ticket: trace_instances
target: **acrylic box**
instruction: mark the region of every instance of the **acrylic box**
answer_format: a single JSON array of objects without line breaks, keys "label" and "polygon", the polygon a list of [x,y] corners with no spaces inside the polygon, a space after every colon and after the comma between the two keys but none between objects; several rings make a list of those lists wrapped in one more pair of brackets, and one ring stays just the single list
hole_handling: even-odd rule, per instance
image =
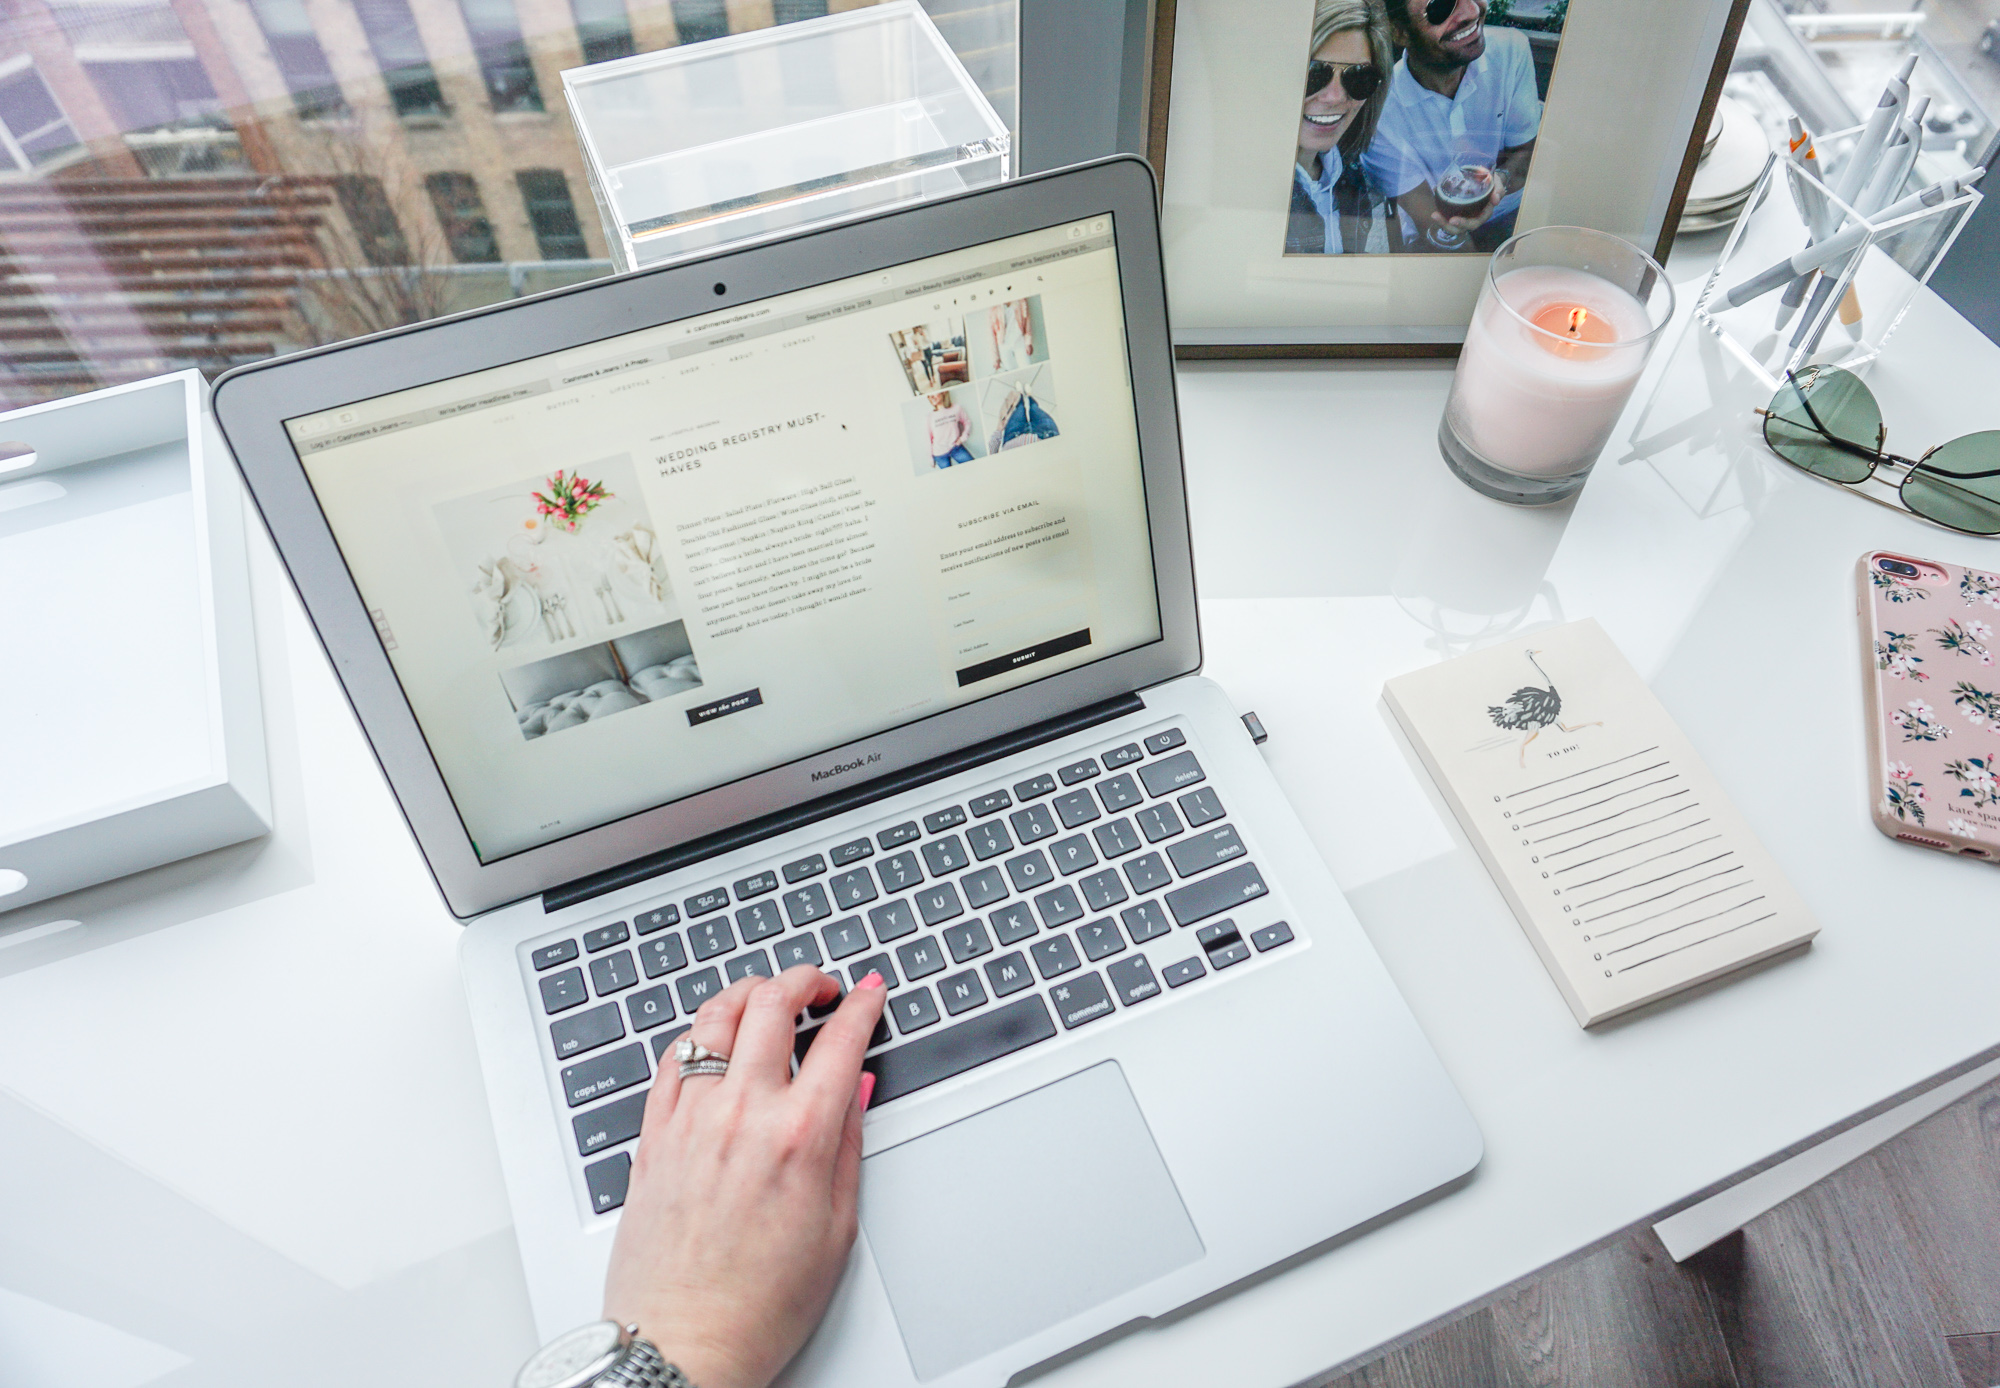
[{"label": "acrylic box", "polygon": [[[1865,219],[1821,180],[1774,155],[1696,303],[1695,318],[1737,360],[1774,392],[1787,374],[1813,362],[1857,369],[1879,354],[1982,197],[1973,189],[1912,214],[1888,219],[1879,212]],[[1805,298],[1782,328],[1777,327],[1782,291],[1770,293],[1730,308],[1724,293],[1806,247],[1810,234],[1801,209],[1814,199],[1833,209],[1842,227],[1865,226],[1867,233],[1859,247],[1821,272],[1822,292]],[[1913,173],[1883,199],[1885,206],[1934,182],[1929,173]],[[1851,148],[1861,131],[1840,131],[1818,143],[1823,153]]]},{"label": "acrylic box", "polygon": [[628,271],[831,219],[998,182],[1010,174],[1011,140],[1006,127],[915,0],[895,2],[564,71],[562,79],[616,268]]},{"label": "acrylic box", "polygon": [[193,369],[0,415],[0,734],[0,911],[261,835],[270,828],[270,800],[239,485],[226,447],[206,411],[207,385]]}]

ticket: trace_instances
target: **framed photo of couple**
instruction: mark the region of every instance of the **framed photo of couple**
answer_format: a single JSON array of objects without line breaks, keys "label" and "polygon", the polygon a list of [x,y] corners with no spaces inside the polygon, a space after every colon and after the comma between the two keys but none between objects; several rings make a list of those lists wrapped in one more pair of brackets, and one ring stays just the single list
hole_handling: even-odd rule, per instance
[{"label": "framed photo of couple", "polygon": [[1177,350],[1181,356],[1455,355],[1492,251],[1518,231],[1546,225],[1581,225],[1612,233],[1665,258],[1749,0],[1158,0],[1148,154],[1162,178],[1165,245]]}]

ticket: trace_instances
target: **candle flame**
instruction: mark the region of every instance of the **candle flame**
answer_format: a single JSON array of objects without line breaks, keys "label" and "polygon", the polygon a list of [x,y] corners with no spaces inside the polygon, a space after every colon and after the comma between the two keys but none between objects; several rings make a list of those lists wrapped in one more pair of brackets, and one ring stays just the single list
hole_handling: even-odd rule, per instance
[{"label": "candle flame", "polygon": [[1579,307],[1571,311],[1568,331],[1570,335],[1574,337],[1579,335],[1588,317],[1586,310]]}]

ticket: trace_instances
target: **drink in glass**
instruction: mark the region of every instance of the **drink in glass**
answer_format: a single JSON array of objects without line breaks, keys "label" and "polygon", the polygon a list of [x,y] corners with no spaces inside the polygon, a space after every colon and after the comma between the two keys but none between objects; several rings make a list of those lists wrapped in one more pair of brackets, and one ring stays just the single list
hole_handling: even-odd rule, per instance
[{"label": "drink in glass", "polygon": [[1447,173],[1435,186],[1434,197],[1440,213],[1448,218],[1463,218],[1475,216],[1487,206],[1495,186],[1495,174],[1490,168],[1473,164],[1460,164]]}]

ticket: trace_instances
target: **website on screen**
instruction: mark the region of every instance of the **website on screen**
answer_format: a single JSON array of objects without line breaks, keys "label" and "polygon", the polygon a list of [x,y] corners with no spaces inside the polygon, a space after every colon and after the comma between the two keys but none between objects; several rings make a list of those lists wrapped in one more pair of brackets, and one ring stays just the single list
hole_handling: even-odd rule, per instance
[{"label": "website on screen", "polygon": [[[1048,229],[290,420],[291,438],[480,857],[487,862],[1159,639],[1160,627],[1110,217]],[[813,772],[827,790],[867,769],[859,757]]]}]

